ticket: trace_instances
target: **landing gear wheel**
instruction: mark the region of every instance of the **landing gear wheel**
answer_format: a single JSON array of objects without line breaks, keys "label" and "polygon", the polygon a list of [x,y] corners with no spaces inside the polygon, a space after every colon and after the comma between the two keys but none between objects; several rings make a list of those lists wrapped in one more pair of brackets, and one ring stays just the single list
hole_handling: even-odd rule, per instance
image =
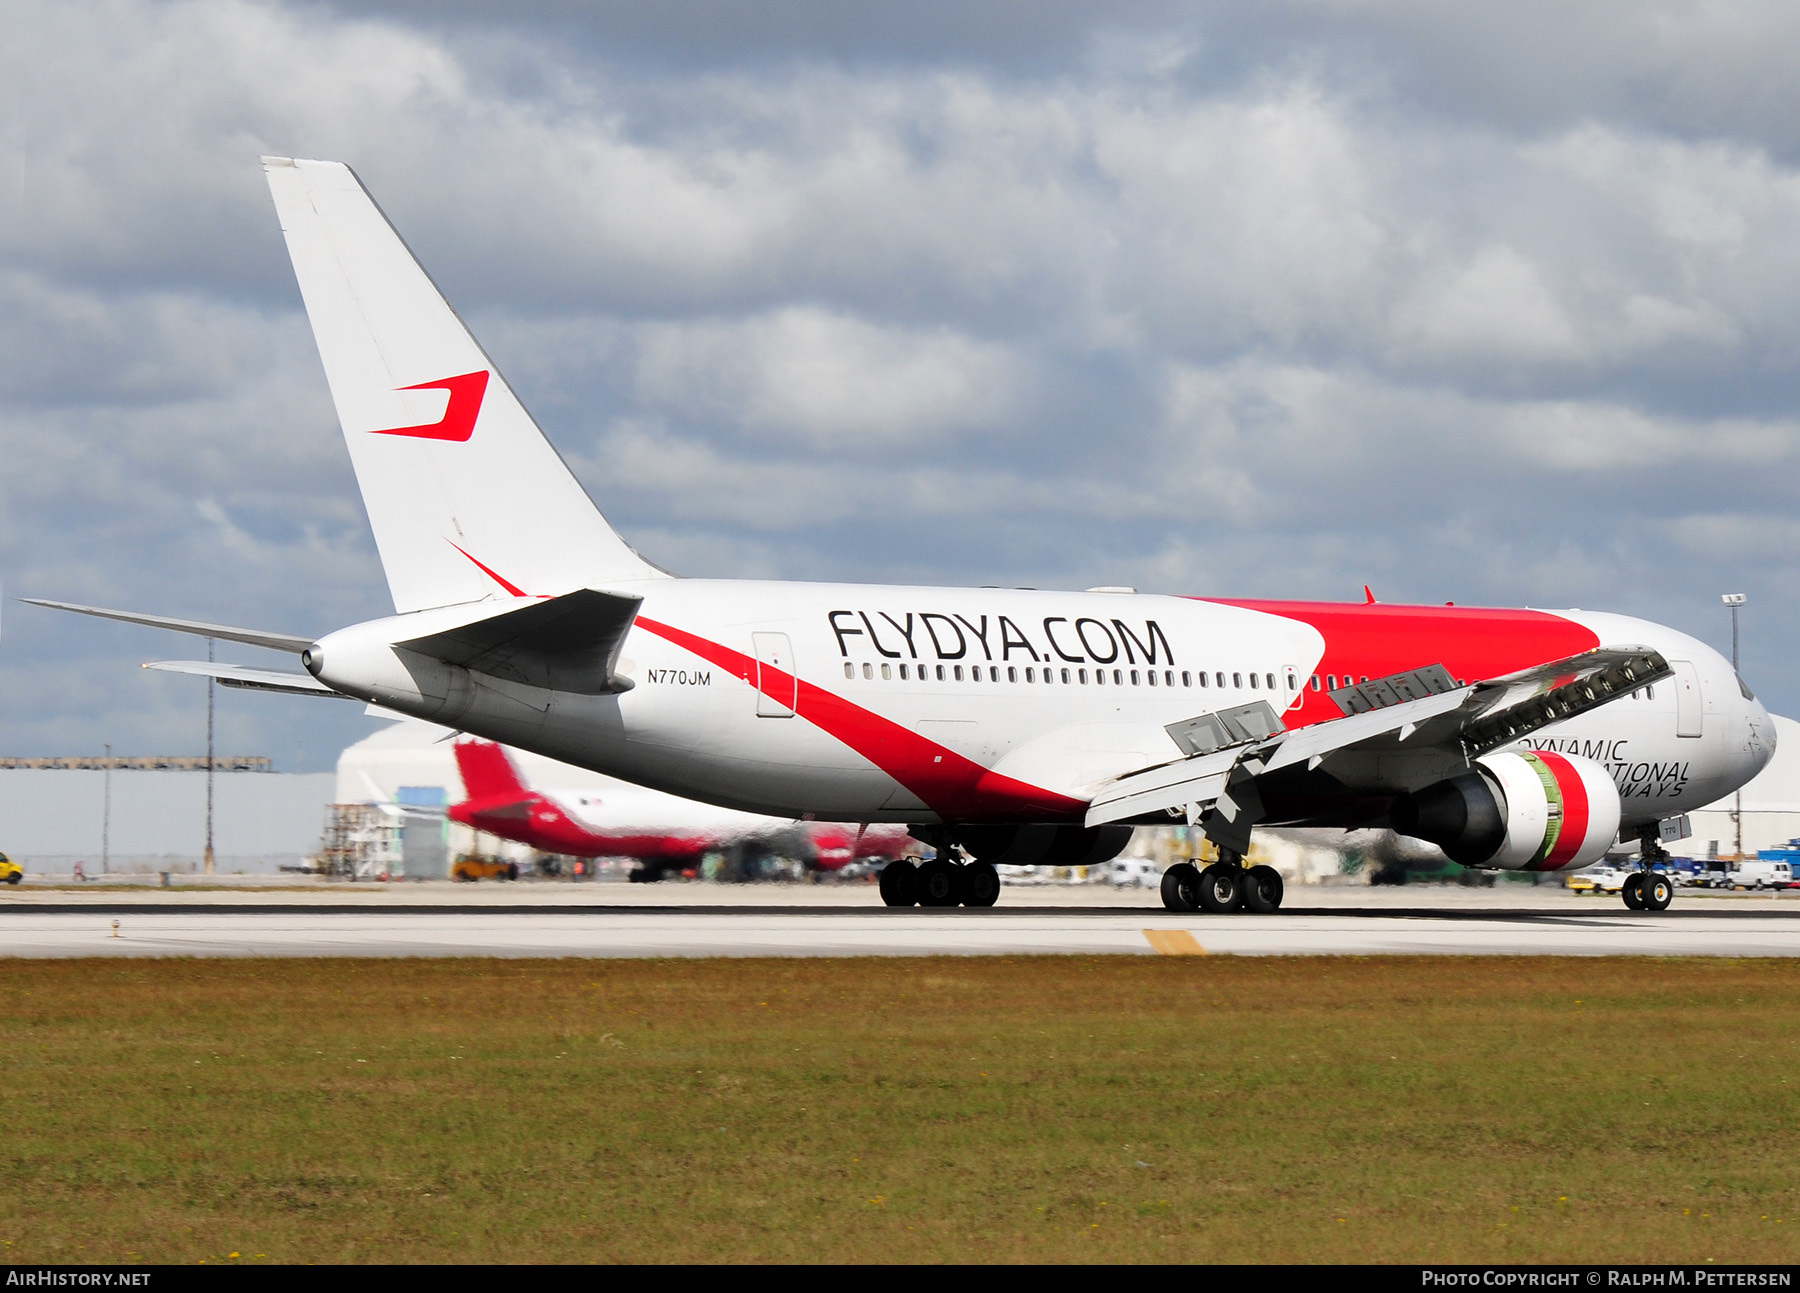
[{"label": "landing gear wheel", "polygon": [[1635,873],[1626,878],[1621,889],[1621,896],[1627,908],[1631,910],[1643,910],[1645,906],[1643,891],[1644,873]]},{"label": "landing gear wheel", "polygon": [[994,866],[988,862],[977,861],[963,867],[964,889],[964,904],[972,908],[985,908],[994,906],[1001,891],[1001,880]]},{"label": "landing gear wheel", "polygon": [[1666,875],[1652,873],[1643,876],[1639,890],[1641,904],[1646,911],[1658,912],[1666,910],[1672,902],[1674,895],[1674,885]]},{"label": "landing gear wheel", "polygon": [[1215,863],[1204,869],[1200,874],[1199,899],[1202,909],[1215,914],[1227,914],[1239,910],[1244,900],[1244,873],[1241,867]]},{"label": "landing gear wheel", "polygon": [[1284,897],[1284,882],[1279,873],[1273,868],[1266,865],[1259,865],[1249,869],[1244,876],[1244,909],[1253,913],[1268,914],[1278,910]]},{"label": "landing gear wheel", "polygon": [[961,898],[961,883],[957,865],[941,857],[926,862],[919,866],[917,874],[917,901],[920,906],[938,908],[957,906]]},{"label": "landing gear wheel", "polygon": [[1164,872],[1161,882],[1161,898],[1166,909],[1173,911],[1193,911],[1199,908],[1200,872],[1191,863],[1183,862],[1170,867]]},{"label": "landing gear wheel", "polygon": [[892,907],[909,907],[917,904],[917,869],[914,863],[906,859],[898,859],[888,863],[878,875],[878,887],[885,905]]}]

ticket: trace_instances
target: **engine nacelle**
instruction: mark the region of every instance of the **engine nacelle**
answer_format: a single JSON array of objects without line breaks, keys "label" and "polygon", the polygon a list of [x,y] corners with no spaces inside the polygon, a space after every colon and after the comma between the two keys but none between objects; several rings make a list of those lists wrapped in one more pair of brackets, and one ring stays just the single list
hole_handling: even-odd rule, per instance
[{"label": "engine nacelle", "polygon": [[1397,799],[1389,812],[1394,831],[1439,845],[1452,860],[1468,867],[1542,871],[1577,868],[1599,861],[1617,838],[1622,807],[1614,781],[1603,767],[1589,759],[1546,751],[1524,751],[1486,755],[1469,771]]}]

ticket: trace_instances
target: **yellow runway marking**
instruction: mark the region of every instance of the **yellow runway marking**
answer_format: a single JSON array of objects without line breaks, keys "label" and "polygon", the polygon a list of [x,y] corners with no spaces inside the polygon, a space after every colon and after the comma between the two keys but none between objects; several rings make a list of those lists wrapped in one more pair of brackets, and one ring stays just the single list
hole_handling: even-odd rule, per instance
[{"label": "yellow runway marking", "polygon": [[1144,929],[1143,934],[1154,950],[1161,955],[1178,956],[1204,956],[1209,954],[1190,931],[1177,929]]}]

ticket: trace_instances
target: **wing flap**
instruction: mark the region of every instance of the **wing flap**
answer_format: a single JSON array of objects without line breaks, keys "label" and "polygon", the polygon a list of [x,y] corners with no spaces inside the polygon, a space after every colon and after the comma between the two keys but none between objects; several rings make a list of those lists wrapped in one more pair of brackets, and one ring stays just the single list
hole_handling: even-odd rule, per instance
[{"label": "wing flap", "polygon": [[1305,763],[1309,772],[1346,753],[1366,754],[1401,748],[1451,747],[1464,762],[1673,675],[1659,652],[1644,646],[1607,646],[1469,686],[1440,690],[1452,677],[1439,665],[1360,685],[1346,702],[1356,710],[1342,718],[1137,771],[1116,779],[1093,797],[1085,821],[1089,827],[1162,812],[1184,814],[1191,823],[1219,803],[1236,771],[1256,776]]}]

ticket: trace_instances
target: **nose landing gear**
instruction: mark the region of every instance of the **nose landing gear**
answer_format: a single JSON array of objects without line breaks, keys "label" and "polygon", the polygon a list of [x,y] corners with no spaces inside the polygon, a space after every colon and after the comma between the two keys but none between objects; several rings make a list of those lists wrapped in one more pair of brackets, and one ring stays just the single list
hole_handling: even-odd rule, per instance
[{"label": "nose landing gear", "polygon": [[1674,898],[1674,884],[1667,875],[1653,869],[1655,863],[1668,860],[1670,854],[1662,847],[1656,824],[1652,823],[1644,828],[1641,836],[1641,870],[1626,878],[1621,890],[1621,896],[1627,908],[1634,911],[1660,912],[1668,909]]}]

